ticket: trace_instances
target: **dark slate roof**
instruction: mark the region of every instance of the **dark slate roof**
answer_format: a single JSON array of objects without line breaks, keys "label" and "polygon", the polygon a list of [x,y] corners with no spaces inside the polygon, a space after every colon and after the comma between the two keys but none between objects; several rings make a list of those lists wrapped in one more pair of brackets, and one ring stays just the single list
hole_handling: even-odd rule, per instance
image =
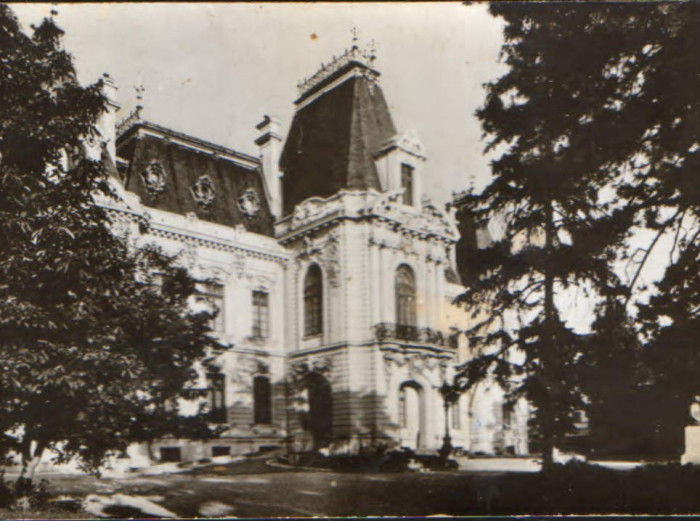
[{"label": "dark slate roof", "polygon": [[[147,122],[138,122],[119,136],[117,143],[117,155],[128,164],[123,170],[123,182],[126,189],[138,195],[146,206],[184,215],[193,212],[202,220],[230,226],[243,225],[248,231],[273,236],[273,220],[270,211],[259,159],[242,153]],[[215,195],[213,202],[207,207],[197,204],[190,188],[204,175],[208,176],[212,183]],[[162,191],[156,192],[148,189],[142,174],[153,161],[159,162],[165,173],[165,185]],[[258,197],[260,208],[256,215],[246,215],[239,207],[238,200],[250,189],[254,190]]]},{"label": "dark slate roof", "polygon": [[473,263],[478,248],[477,235],[477,229],[474,217],[470,210],[465,207],[463,199],[457,197],[452,204],[456,210],[456,217],[460,238],[455,247],[456,259],[458,275],[462,283],[466,283],[472,273],[474,268]]},{"label": "dark slate roof", "polygon": [[[294,116],[280,159],[280,167],[283,172],[282,187],[284,213],[289,214],[295,205],[312,196],[328,197],[343,189],[365,190],[371,188],[379,190],[380,184],[373,158],[381,145],[397,134],[382,91],[378,84],[363,75],[354,75],[302,106],[315,92],[309,93],[296,101],[299,106]],[[353,62],[323,83],[328,84],[361,65]],[[376,72],[369,77],[378,76]]]}]

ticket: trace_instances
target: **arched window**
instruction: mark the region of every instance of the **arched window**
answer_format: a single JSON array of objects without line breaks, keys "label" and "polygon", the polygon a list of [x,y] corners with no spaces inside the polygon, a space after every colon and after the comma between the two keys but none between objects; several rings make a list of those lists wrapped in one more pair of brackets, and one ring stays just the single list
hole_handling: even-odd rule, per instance
[{"label": "arched window", "polygon": [[269,378],[265,376],[255,376],[253,382],[254,410],[254,424],[268,424],[272,423],[272,413],[271,386]]},{"label": "arched window", "polygon": [[304,332],[305,336],[311,336],[321,334],[323,330],[323,316],[322,312],[323,306],[323,288],[322,273],[318,265],[312,264],[307,271],[304,283]]},{"label": "arched window", "polygon": [[397,269],[395,280],[396,310],[396,321],[398,325],[414,326],[416,322],[416,295],[415,278],[413,270],[408,266],[404,264]]}]

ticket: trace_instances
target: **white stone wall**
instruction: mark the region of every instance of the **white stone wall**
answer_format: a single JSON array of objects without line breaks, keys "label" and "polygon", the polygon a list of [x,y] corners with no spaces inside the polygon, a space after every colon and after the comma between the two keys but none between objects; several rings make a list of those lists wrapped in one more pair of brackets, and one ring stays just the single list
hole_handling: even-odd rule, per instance
[{"label": "white stone wall", "polygon": [[[454,261],[454,236],[450,218],[430,206],[404,207],[395,195],[371,192],[343,192],[325,200],[314,198],[299,205],[296,213],[277,224],[278,239],[247,233],[242,227],[232,228],[143,207],[129,194],[129,207],[116,210],[134,221],[141,218],[150,224],[149,235],[136,237],[136,226],[125,219],[120,228],[131,233],[134,246],[153,240],[179,259],[195,276],[216,278],[225,288],[223,341],[233,346],[217,360],[225,376],[229,426],[224,438],[244,449],[280,441],[289,422],[299,448],[309,448],[309,442],[281,390],[292,364],[322,362],[330,367],[326,376],[333,389],[333,450],[346,451],[390,438],[399,444],[433,451],[441,446],[445,430],[445,413],[439,387],[452,378],[454,364],[465,362],[471,355],[464,335],[460,335],[458,347],[376,339],[375,326],[381,323],[396,323],[395,273],[403,263],[414,271],[416,284],[416,325],[445,333],[468,329],[473,318],[453,301],[464,289],[446,280],[445,271]],[[518,426],[504,432],[496,411],[504,396],[495,384],[483,385],[461,397],[448,413],[460,415],[457,427],[450,417],[449,426],[454,446],[467,451],[491,454],[507,445],[517,446],[516,452],[526,452],[526,408],[518,414]],[[318,264],[323,274],[323,334],[304,338],[303,293],[305,274],[312,263]],[[252,380],[263,366],[273,384],[273,426],[252,425]],[[408,381],[420,389],[420,442],[399,425],[399,391]],[[252,291],[269,292],[270,334],[264,342],[252,340]],[[164,440],[156,446],[179,446],[191,457],[208,457],[211,448],[205,444],[188,445],[184,440]],[[198,404],[191,403],[182,410],[193,412]],[[222,445],[222,439],[208,445]]]}]

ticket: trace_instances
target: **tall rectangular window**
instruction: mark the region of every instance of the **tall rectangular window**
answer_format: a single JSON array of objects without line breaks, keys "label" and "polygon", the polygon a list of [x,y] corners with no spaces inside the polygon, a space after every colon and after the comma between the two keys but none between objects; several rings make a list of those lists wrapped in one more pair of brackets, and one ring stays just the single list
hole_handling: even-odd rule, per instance
[{"label": "tall rectangular window", "polygon": [[321,334],[323,330],[323,317],[322,313],[323,307],[323,287],[322,272],[317,264],[312,264],[309,268],[306,275],[304,283],[304,328],[305,336],[307,337]]},{"label": "tall rectangular window", "polygon": [[401,166],[401,187],[404,188],[403,201],[404,205],[413,205],[413,194],[414,172],[414,167],[408,164],[402,163]]},{"label": "tall rectangular window", "polygon": [[215,332],[223,333],[225,329],[224,302],[224,286],[218,283],[210,282],[201,285],[200,294],[201,299],[205,301],[209,306],[209,311],[215,312],[216,314],[210,325]]},{"label": "tall rectangular window", "polygon": [[253,338],[260,339],[267,339],[269,332],[269,297],[267,292],[261,291],[253,291],[252,295],[253,313],[252,334]]},{"label": "tall rectangular window", "polygon": [[221,373],[211,373],[207,375],[208,385],[208,397],[210,421],[218,423],[226,423],[225,386],[225,376]]}]

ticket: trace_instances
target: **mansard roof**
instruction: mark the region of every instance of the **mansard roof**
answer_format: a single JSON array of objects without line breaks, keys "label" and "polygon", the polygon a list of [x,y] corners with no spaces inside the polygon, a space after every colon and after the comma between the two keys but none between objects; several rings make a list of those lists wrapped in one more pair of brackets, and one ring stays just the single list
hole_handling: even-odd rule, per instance
[{"label": "mansard roof", "polygon": [[139,121],[120,134],[117,140],[117,151],[125,189],[138,195],[146,206],[185,215],[193,213],[202,220],[230,226],[243,225],[247,231],[273,236],[273,220],[270,211],[259,159],[249,155],[215,144],[146,121]]},{"label": "mansard roof", "polygon": [[312,196],[328,197],[342,189],[359,190],[382,190],[373,158],[380,148],[397,133],[382,91],[377,81],[380,73],[371,67],[371,62],[354,47],[300,85],[300,96],[295,103],[296,111],[280,159],[280,167],[283,172],[282,185],[284,214],[289,214],[297,204]]}]

